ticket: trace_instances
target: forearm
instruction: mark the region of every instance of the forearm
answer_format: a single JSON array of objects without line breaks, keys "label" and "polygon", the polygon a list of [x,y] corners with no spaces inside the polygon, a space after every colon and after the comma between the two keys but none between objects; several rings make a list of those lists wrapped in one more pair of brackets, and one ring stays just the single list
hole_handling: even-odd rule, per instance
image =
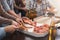
[{"label": "forearm", "polygon": [[0,16],[0,24],[4,23],[8,24],[6,23],[11,24],[12,24],[12,20],[5,18]]},{"label": "forearm", "polygon": [[14,3],[14,7],[20,10],[23,10],[23,8],[18,6],[15,4]]},{"label": "forearm", "polygon": [[6,12],[5,11],[2,7],[1,5],[0,7],[0,14],[1,16],[6,18],[15,20],[16,18],[15,17],[11,15]]},{"label": "forearm", "polygon": [[17,18],[19,16],[12,10],[11,10],[6,0],[1,0],[1,3],[5,11],[9,13],[11,15]]},{"label": "forearm", "polygon": [[16,20],[16,17],[13,16],[5,12],[4,15],[2,12],[1,15],[2,17],[14,20]]},{"label": "forearm", "polygon": [[17,18],[19,18],[19,16],[12,10],[10,10],[6,12],[10,13],[9,14]]}]

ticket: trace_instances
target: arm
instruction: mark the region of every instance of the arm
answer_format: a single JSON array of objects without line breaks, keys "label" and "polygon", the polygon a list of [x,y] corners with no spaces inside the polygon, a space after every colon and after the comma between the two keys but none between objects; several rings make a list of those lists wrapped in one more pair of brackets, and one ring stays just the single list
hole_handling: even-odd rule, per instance
[{"label": "arm", "polygon": [[0,4],[0,15],[6,18],[15,20],[17,19],[13,16],[4,11],[4,10]]},{"label": "arm", "polygon": [[12,15],[17,18],[19,16],[12,10],[11,10],[6,0],[0,0],[3,7],[5,11],[6,11],[11,15]]},{"label": "arm", "polygon": [[15,3],[14,6],[14,7],[20,10],[24,10],[23,9],[22,7],[18,7]]},{"label": "arm", "polygon": [[0,0],[3,7],[5,11],[6,11],[11,15],[15,17],[16,17],[16,20],[19,24],[21,20],[22,22],[22,18],[17,15],[13,10],[11,10],[7,2],[7,0]]},{"label": "arm", "polygon": [[5,28],[4,27],[0,27],[0,40],[6,35]]},{"label": "arm", "polygon": [[0,28],[0,40],[7,34],[5,33],[12,33],[18,28],[20,28],[15,26],[16,25],[7,25],[9,26],[1,27]]},{"label": "arm", "polygon": [[12,20],[5,18],[0,16],[0,24],[5,23],[12,24]]},{"label": "arm", "polygon": [[54,13],[56,9],[54,7],[51,3],[46,0],[47,8],[47,10],[53,13]]},{"label": "arm", "polygon": [[16,21],[16,17],[13,16],[5,12],[4,15],[2,12],[1,15],[2,17],[14,20]]},{"label": "arm", "polygon": [[14,3],[14,7],[19,10],[22,10],[27,11],[27,8],[18,6],[19,5],[16,5],[15,1]]},{"label": "arm", "polygon": [[20,10],[20,9],[24,9],[23,8],[16,5],[15,0],[14,2],[14,7]]},{"label": "arm", "polygon": [[[2,5],[5,10],[6,11],[11,15],[15,17],[16,17],[16,22],[20,24],[23,23],[23,22],[22,18],[17,15],[13,10],[11,10],[7,2],[7,0],[0,0]],[[1,24],[3,22],[2,20]],[[5,21],[4,20],[4,22],[5,22]]]}]

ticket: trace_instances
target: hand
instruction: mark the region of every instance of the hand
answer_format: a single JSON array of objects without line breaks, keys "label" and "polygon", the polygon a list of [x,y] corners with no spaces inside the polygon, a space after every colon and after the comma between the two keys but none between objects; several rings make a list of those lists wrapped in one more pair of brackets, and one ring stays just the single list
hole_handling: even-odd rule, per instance
[{"label": "hand", "polygon": [[[15,25],[17,30],[18,29],[18,30],[25,30],[26,28],[22,25],[22,23],[18,23],[14,21],[12,22],[12,25]],[[20,25],[21,24],[21,25]]]},{"label": "hand", "polygon": [[20,24],[23,23],[22,18],[18,18],[17,17],[16,22]]},{"label": "hand", "polygon": [[32,25],[32,20],[28,19],[30,18],[24,17],[23,18],[24,23],[26,23]]},{"label": "hand", "polygon": [[32,22],[32,25],[35,26],[36,26],[36,22]]},{"label": "hand", "polygon": [[27,30],[27,29],[24,25],[24,21],[23,23],[22,19],[17,18],[16,20],[19,24],[20,29],[19,27],[19,29],[23,30]]},{"label": "hand", "polygon": [[23,24],[24,26],[24,24],[21,18],[17,18],[16,20],[19,24],[19,27],[23,28],[22,27],[24,28]]},{"label": "hand", "polygon": [[21,8],[26,12],[29,11],[24,7],[25,8]]},{"label": "hand", "polygon": [[30,19],[29,19],[25,17],[23,17],[23,22],[29,24],[31,24]]},{"label": "hand", "polygon": [[5,27],[5,31],[8,32],[12,33],[18,28],[14,25],[10,25]]},{"label": "hand", "polygon": [[27,17],[23,17],[23,19],[24,23],[25,23],[35,26],[36,24],[36,22],[34,22],[28,18]]},{"label": "hand", "polygon": [[23,25],[20,25],[19,31],[20,30],[25,30],[26,32],[27,28]]},{"label": "hand", "polygon": [[15,21],[12,21],[12,25],[15,25],[17,28],[19,24]]}]

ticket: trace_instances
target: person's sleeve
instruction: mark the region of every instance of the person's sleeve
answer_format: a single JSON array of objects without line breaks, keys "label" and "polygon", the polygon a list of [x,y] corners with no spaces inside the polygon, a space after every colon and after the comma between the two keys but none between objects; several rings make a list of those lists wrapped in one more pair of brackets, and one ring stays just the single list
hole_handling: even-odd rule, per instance
[{"label": "person's sleeve", "polygon": [[6,33],[4,29],[6,29],[4,27],[0,27],[0,40],[7,35],[6,34]]},{"label": "person's sleeve", "polygon": [[52,6],[52,4],[47,0],[46,1],[46,3],[47,7],[51,8]]},{"label": "person's sleeve", "polygon": [[1,5],[0,3],[0,14],[2,17],[14,20],[17,18],[9,14],[5,11]]},{"label": "person's sleeve", "polygon": [[6,0],[0,0],[3,7],[5,11],[9,11],[10,9],[10,8]]},{"label": "person's sleeve", "polygon": [[26,6],[25,6],[29,11],[29,5],[30,7],[29,0],[25,0]]}]

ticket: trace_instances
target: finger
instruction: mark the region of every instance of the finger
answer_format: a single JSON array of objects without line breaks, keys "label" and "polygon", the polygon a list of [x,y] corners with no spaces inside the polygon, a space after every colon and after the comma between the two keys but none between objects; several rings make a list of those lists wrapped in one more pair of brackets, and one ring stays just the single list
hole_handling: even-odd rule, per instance
[{"label": "finger", "polygon": [[15,28],[13,29],[18,29],[20,27],[18,26],[14,26],[16,25],[12,26]]}]

